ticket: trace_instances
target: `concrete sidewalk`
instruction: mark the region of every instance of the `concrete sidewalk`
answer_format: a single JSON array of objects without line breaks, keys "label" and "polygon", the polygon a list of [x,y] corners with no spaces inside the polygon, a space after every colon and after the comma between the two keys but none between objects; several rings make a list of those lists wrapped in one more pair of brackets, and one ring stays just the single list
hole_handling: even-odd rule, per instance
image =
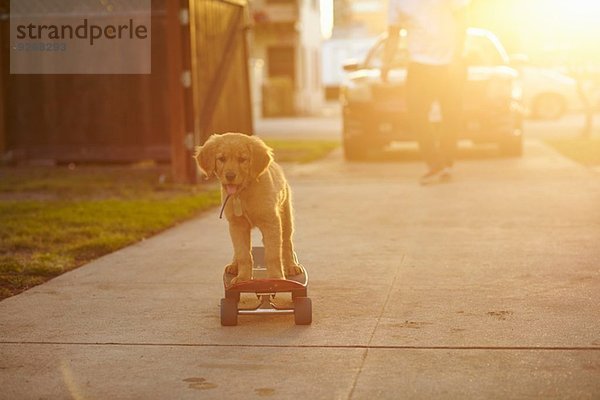
[{"label": "concrete sidewalk", "polygon": [[340,141],[342,126],[341,118],[321,117],[305,117],[301,118],[276,118],[262,119],[255,121],[255,131],[257,136],[266,139],[288,139],[305,140],[309,139],[316,140],[325,140]]},{"label": "concrete sidewalk", "polygon": [[106,399],[232,399],[251,398],[304,399],[495,398],[600,398],[600,174],[570,162],[536,141],[530,141],[522,159],[485,159],[464,161],[458,164],[454,182],[422,187],[415,182],[423,167],[420,162],[344,163],[339,152],[318,163],[286,168],[295,194],[297,227],[296,248],[311,277],[309,295],[313,300],[313,325],[296,327],[291,316],[254,317],[241,315],[239,327],[220,327],[221,270],[231,257],[226,221],[220,220],[216,209],[157,236],[107,256],[20,295],[0,302],[0,399]]}]

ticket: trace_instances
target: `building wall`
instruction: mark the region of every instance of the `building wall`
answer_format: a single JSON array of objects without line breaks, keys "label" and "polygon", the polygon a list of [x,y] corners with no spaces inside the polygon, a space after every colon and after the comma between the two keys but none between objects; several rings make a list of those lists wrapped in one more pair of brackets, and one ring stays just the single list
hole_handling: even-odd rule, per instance
[{"label": "building wall", "polygon": [[351,3],[352,16],[351,18],[354,24],[360,24],[368,36],[375,36],[385,31],[387,27],[387,2],[382,0],[352,0]]},{"label": "building wall", "polygon": [[333,38],[363,38],[376,37],[387,29],[387,14],[388,2],[384,0],[338,0],[334,2],[334,25]]},{"label": "building wall", "polygon": [[298,106],[298,111],[303,114],[317,114],[321,109],[323,102],[323,97],[321,71],[321,58],[320,54],[321,40],[319,0],[300,0],[299,17],[300,27],[299,32],[298,61],[298,76],[301,77],[298,81],[296,102]]},{"label": "building wall", "polygon": [[[322,97],[320,74],[320,59],[319,50],[321,41],[320,26],[319,5],[318,0],[254,0],[251,4],[251,13],[254,23],[251,38],[250,51],[253,82],[253,93],[261,97],[255,101],[255,115],[271,116],[296,114],[315,114],[321,109]],[[280,48],[282,54],[287,51],[284,47],[291,47],[293,54],[289,59],[293,64],[293,73],[281,75],[281,65],[275,69],[270,58]],[[288,93],[291,100],[291,110],[288,110]]]},{"label": "building wall", "polygon": [[291,74],[281,75],[274,74],[273,70],[278,68],[274,68],[273,62],[268,55],[276,49],[290,48],[295,52],[298,40],[293,24],[285,23],[276,23],[272,24],[258,24],[254,26],[250,48],[251,65],[253,69],[251,75],[253,79],[252,84],[252,91],[257,97],[254,102],[254,115],[259,116],[283,116],[295,114],[294,82],[297,78],[296,63],[290,66]]}]

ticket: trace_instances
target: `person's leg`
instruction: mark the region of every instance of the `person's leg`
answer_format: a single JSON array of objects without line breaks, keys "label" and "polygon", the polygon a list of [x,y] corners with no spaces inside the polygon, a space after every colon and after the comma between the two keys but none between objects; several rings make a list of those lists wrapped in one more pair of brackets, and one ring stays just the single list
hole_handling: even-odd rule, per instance
[{"label": "person's leg", "polygon": [[462,108],[463,110],[463,93],[464,83],[466,79],[466,68],[463,66],[453,66],[447,67],[444,78],[445,82],[441,84],[442,90],[440,97],[440,104],[442,115],[442,132],[440,142],[441,160],[444,167],[453,167],[456,152],[458,135],[463,127]]},{"label": "person's leg", "polygon": [[422,156],[431,171],[439,169],[439,165],[437,151],[434,140],[434,136],[429,121],[429,113],[434,97],[434,87],[431,81],[431,67],[425,65],[414,63],[410,63],[408,68],[406,84],[407,106],[408,116],[410,129],[417,138]]}]

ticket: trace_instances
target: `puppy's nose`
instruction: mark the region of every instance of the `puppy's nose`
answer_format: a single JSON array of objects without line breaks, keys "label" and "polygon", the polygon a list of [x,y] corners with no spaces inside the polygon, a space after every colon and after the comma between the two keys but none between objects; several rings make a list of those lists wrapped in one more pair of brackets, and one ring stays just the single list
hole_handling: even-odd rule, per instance
[{"label": "puppy's nose", "polygon": [[236,174],[233,172],[227,172],[225,175],[225,176],[228,181],[232,181],[236,178]]}]

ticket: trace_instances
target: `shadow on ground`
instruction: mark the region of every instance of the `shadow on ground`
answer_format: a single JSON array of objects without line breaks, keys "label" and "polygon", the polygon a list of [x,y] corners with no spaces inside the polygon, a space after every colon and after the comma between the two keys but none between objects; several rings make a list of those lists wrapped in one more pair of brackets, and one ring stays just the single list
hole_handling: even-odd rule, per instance
[{"label": "shadow on ground", "polygon": [[[363,161],[368,162],[410,162],[421,161],[422,159],[421,155],[417,147],[407,147],[397,148],[393,147],[382,151],[374,151],[369,153]],[[510,158],[501,153],[497,147],[493,146],[478,146],[474,147],[462,147],[457,150],[457,160],[473,160],[496,159]]]}]

